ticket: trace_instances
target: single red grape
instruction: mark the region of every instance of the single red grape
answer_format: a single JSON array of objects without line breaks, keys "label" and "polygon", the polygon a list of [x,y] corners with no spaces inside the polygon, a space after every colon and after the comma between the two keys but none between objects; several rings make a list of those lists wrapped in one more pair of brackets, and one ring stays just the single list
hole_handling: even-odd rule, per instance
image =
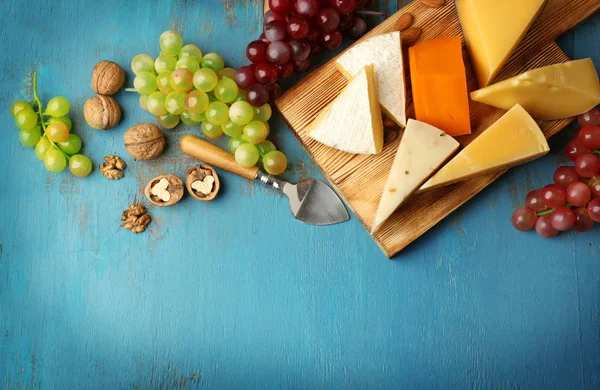
[{"label": "single red grape", "polygon": [[280,20],[272,21],[264,26],[264,32],[266,39],[270,41],[270,42],[274,42],[284,40],[286,36],[287,24],[286,22]]},{"label": "single red grape", "polygon": [[297,14],[305,17],[310,19],[315,17],[318,13],[320,4],[317,0],[296,0],[295,6],[295,10]]},{"label": "single red grape", "polygon": [[286,43],[282,41],[279,41],[270,43],[267,49],[267,57],[270,62],[279,65],[287,63],[290,59],[292,55],[292,50],[290,46]]},{"label": "single red grape", "polygon": [[248,66],[241,66],[237,71],[235,76],[235,80],[239,88],[246,90],[257,82],[255,76],[255,71],[252,67]]},{"label": "single red grape", "polygon": [[554,208],[562,206],[566,203],[566,195],[564,189],[558,185],[554,184],[549,184],[551,185],[547,185],[541,190],[543,203],[550,208]]},{"label": "single red grape", "polygon": [[578,157],[575,162],[575,168],[580,177],[591,177],[595,175],[600,172],[600,159],[595,155],[591,153],[587,153]]},{"label": "single red grape", "polygon": [[318,55],[322,53],[323,51],[323,47],[321,42],[317,41],[311,41],[310,43],[309,41],[310,47],[310,54],[314,55]]},{"label": "single red grape", "polygon": [[282,95],[283,91],[280,85],[276,83],[269,86],[268,85],[269,94],[270,92],[270,97],[275,100],[279,98]]},{"label": "single red grape", "polygon": [[293,74],[294,70],[294,66],[292,62],[288,62],[288,63],[280,65],[277,66],[278,70],[278,78],[281,79],[285,79],[289,77]]},{"label": "single red grape", "polygon": [[276,66],[268,62],[264,62],[256,65],[255,76],[257,82],[264,85],[268,85],[272,84],[276,82],[278,77],[278,70]]},{"label": "single red grape", "polygon": [[579,176],[577,172],[574,167],[570,166],[560,166],[555,172],[553,178],[555,183],[563,188],[567,188],[571,184],[579,180]]},{"label": "single red grape", "polygon": [[341,14],[348,14],[356,10],[356,0],[331,0],[331,4],[333,8],[334,8]]},{"label": "single red grape", "polygon": [[336,49],[341,45],[342,41],[342,36],[340,32],[336,30],[336,31],[329,32],[324,34],[323,37],[323,43],[324,47],[330,50],[334,50]]},{"label": "single red grape", "polygon": [[322,31],[326,32],[330,32],[334,30],[339,26],[340,22],[340,17],[339,13],[332,8],[326,8],[319,11],[317,18],[317,23]]},{"label": "single red grape", "polygon": [[294,61],[294,67],[297,73],[298,72],[305,72],[309,69],[311,65],[311,61],[310,58],[306,58],[305,60],[299,61]]},{"label": "single red grape", "polygon": [[344,15],[341,15],[340,20],[339,29],[342,31],[348,30],[350,28],[354,25],[355,18],[355,14],[348,14]]},{"label": "single red grape", "polygon": [[538,212],[543,211],[547,209],[546,205],[543,202],[542,196],[542,192],[539,190],[534,190],[530,192],[529,192],[526,197],[526,206],[530,209],[536,212]]},{"label": "single red grape", "polygon": [[367,31],[367,25],[366,21],[362,18],[360,17],[356,17],[353,25],[347,32],[350,37],[354,39],[357,39],[363,36]]},{"label": "single red grape", "polygon": [[309,25],[308,32],[306,36],[306,39],[311,42],[316,41],[321,37],[321,33],[320,29],[315,20],[311,20],[310,22],[309,20]]},{"label": "single red grape", "polygon": [[597,198],[589,202],[587,210],[589,215],[592,220],[596,222],[600,222],[600,198]]},{"label": "single red grape", "polygon": [[257,40],[249,43],[246,49],[246,53],[247,57],[251,62],[256,63],[260,63],[265,62],[267,58],[266,55],[267,46],[263,41]]},{"label": "single red grape", "polygon": [[269,0],[269,8],[275,12],[282,14],[286,14],[292,11],[293,7],[294,0]]},{"label": "single red grape", "polygon": [[306,41],[292,40],[288,42],[288,43],[291,48],[292,52],[292,58],[294,61],[298,61],[306,59],[310,55],[311,51],[310,45]]},{"label": "single red grape", "polygon": [[600,110],[596,108],[592,109],[586,113],[582,114],[578,117],[578,122],[580,127],[582,128],[588,125],[591,125],[600,126]]},{"label": "single red grape", "polygon": [[555,208],[555,209],[550,216],[550,222],[552,226],[556,229],[560,231],[567,231],[572,228],[574,224],[576,219],[575,215],[572,210],[563,206]]},{"label": "single red grape", "polygon": [[578,157],[591,151],[585,147],[579,138],[575,138],[570,141],[567,144],[564,152],[568,159],[574,162]]},{"label": "single red grape", "polygon": [[584,183],[580,182],[575,182],[569,186],[566,190],[566,196],[567,202],[576,207],[581,207],[587,205],[591,198],[591,192],[590,187]]},{"label": "single red grape", "polygon": [[590,191],[591,191],[592,198],[600,198],[600,175],[596,175],[591,178],[589,182]]},{"label": "single red grape", "polygon": [[263,17],[263,25],[265,25],[275,20],[286,21],[286,17],[284,13],[277,13],[271,9],[271,10],[267,11]]},{"label": "single red grape", "polygon": [[536,231],[540,236],[545,238],[549,238],[553,237],[557,235],[559,231],[552,226],[550,222],[550,215],[544,215],[537,219],[535,227]]},{"label": "single red grape", "polygon": [[289,19],[287,26],[287,31],[289,36],[293,39],[304,39],[309,33],[309,22],[304,18],[300,16],[292,15]]},{"label": "single red grape", "polygon": [[593,226],[594,222],[591,218],[586,208],[582,206],[581,208],[577,208],[573,210],[576,218],[575,222],[573,226],[573,229],[578,232],[585,232],[590,230]]},{"label": "single red grape", "polygon": [[589,125],[582,128],[578,136],[578,138],[582,143],[584,147],[591,150],[596,149],[600,149],[600,126]]},{"label": "single red grape", "polygon": [[532,230],[535,226],[538,218],[536,212],[525,207],[523,207],[518,209],[512,214],[511,221],[514,227],[518,230],[523,231],[527,231]]},{"label": "single red grape", "polygon": [[266,86],[259,84],[255,84],[249,88],[246,92],[246,98],[248,103],[255,107],[259,107],[265,104],[269,101],[270,95],[269,97],[269,92]]}]

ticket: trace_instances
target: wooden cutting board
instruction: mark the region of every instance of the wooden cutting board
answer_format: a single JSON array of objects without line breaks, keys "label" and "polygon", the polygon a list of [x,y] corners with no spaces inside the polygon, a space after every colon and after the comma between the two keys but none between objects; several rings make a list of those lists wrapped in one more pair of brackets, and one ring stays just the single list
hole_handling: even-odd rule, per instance
[{"label": "wooden cutting board", "polygon": [[[292,131],[312,158],[366,229],[370,231],[379,201],[401,137],[401,130],[393,125],[386,127],[386,143],[383,152],[375,156],[349,154],[328,147],[313,140],[307,136],[305,129],[347,84],[347,80],[337,71],[334,58],[288,90],[275,104]],[[500,171],[432,191],[413,196],[389,219],[373,238],[388,257],[392,257],[507,171]],[[549,0],[544,10],[496,81],[517,75],[530,69],[570,60],[554,42],[557,37],[588,17],[600,8],[600,0]],[[394,31],[397,20],[405,13],[411,13],[415,19],[413,26],[422,28],[421,41],[440,37],[462,35],[460,24],[454,2],[448,0],[446,5],[437,9],[427,7],[415,0],[381,23],[358,42],[383,33]],[[457,138],[464,147],[500,117],[505,111],[472,101],[470,107],[473,134]],[[555,121],[537,121],[547,138],[557,133],[569,124],[573,119]],[[467,71],[469,91],[477,90],[475,78],[465,48],[463,54]],[[413,102],[409,102],[408,113],[414,118]],[[409,85],[407,97],[411,96]]]}]

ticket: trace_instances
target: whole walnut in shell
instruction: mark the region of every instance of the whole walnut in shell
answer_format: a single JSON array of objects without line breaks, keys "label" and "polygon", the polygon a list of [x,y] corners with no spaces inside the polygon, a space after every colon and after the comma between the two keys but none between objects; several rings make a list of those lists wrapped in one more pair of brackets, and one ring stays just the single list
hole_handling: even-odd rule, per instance
[{"label": "whole walnut in shell", "polygon": [[95,129],[102,130],[107,130],[116,126],[121,121],[121,109],[117,102],[111,97],[99,95],[101,96],[94,96],[86,101],[83,108],[84,117],[89,126]]},{"label": "whole walnut in shell", "polygon": [[119,65],[111,61],[103,60],[94,67],[91,78],[91,87],[94,92],[101,95],[112,95],[118,92],[123,86],[125,82],[125,72]]},{"label": "whole walnut in shell", "polygon": [[159,156],[163,151],[165,144],[165,139],[163,134],[159,128],[152,124],[138,124],[125,132],[124,137],[124,144],[129,154],[134,158],[140,160],[150,160]]}]

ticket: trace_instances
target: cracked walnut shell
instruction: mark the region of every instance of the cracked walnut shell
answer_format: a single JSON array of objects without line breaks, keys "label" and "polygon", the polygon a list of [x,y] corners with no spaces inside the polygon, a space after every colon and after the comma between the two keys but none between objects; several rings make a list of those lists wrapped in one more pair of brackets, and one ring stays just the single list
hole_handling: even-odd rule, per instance
[{"label": "cracked walnut shell", "polygon": [[196,199],[202,201],[212,201],[217,195],[220,188],[220,184],[218,176],[214,168],[203,164],[201,164],[189,169],[186,176],[186,187],[189,193]]},{"label": "cracked walnut shell", "polygon": [[149,201],[153,204],[161,207],[170,206],[180,201],[184,194],[184,190],[183,181],[178,177],[174,175],[161,175],[152,179],[145,188],[144,192]]},{"label": "cracked walnut shell", "polygon": [[91,98],[86,101],[83,108],[84,117],[89,126],[95,129],[102,130],[107,130],[116,126],[121,121],[121,109],[117,102],[111,97],[99,95]]},{"label": "cracked walnut shell", "polygon": [[140,160],[150,160],[159,156],[163,151],[165,144],[165,139],[163,134],[159,128],[152,124],[138,124],[125,132],[124,137],[124,144],[129,154],[134,158]]},{"label": "cracked walnut shell", "polygon": [[101,61],[94,67],[91,78],[91,89],[96,93],[100,95],[112,95],[118,92],[123,86],[125,82],[125,72],[119,65],[111,61],[104,60]]}]

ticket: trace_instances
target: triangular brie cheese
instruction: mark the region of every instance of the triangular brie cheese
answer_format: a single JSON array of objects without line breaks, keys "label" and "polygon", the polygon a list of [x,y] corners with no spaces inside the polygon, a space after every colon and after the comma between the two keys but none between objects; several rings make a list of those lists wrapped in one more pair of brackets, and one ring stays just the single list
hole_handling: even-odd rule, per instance
[{"label": "triangular brie cheese", "polygon": [[366,64],[373,64],[378,88],[378,100],[385,114],[402,127],[406,127],[406,91],[404,75],[404,63],[401,43],[400,32],[397,31],[376,36],[356,45],[349,49],[337,59],[336,65],[342,74],[349,79],[353,78]]},{"label": "triangular brie cheese", "polygon": [[328,146],[345,152],[357,154],[377,154],[383,149],[383,127],[380,109],[377,99],[377,89],[374,78],[373,65],[366,65],[340,94],[307,128],[308,136]]},{"label": "triangular brie cheese", "polygon": [[372,233],[376,231],[413,192],[417,189],[451,157],[459,147],[459,143],[453,138],[437,128],[417,120],[409,119],[398,149],[379,204],[372,228]]}]

